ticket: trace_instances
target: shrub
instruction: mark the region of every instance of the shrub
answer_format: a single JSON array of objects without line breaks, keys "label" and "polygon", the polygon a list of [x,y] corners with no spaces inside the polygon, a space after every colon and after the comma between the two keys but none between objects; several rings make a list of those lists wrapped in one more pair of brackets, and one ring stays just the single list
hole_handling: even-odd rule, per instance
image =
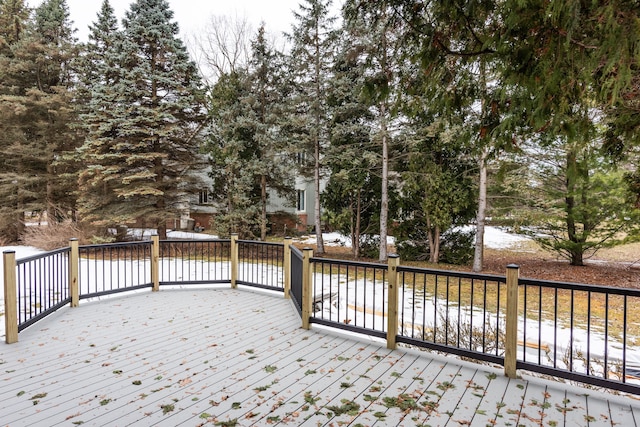
[{"label": "shrub", "polygon": [[81,242],[86,241],[85,233],[81,230],[77,223],[70,221],[64,221],[64,222],[38,226],[30,226],[26,228],[21,240],[26,245],[35,247],[44,250],[51,250],[69,246],[70,238],[78,238]]},{"label": "shrub", "polygon": [[[470,263],[473,258],[474,252],[475,231],[465,231],[458,229],[452,229],[441,235],[440,246],[440,253],[439,262],[457,265],[464,265]],[[401,258],[405,260],[416,261],[423,261],[429,258],[430,250],[426,237],[422,239],[410,240],[403,240],[397,244],[397,251]]]},{"label": "shrub", "polygon": [[440,250],[440,261],[445,263],[457,265],[464,265],[470,263],[472,260],[474,255],[475,231],[465,231],[458,229],[448,231],[442,236]]},{"label": "shrub", "polygon": [[364,235],[366,236],[361,236],[360,251],[360,256],[365,258],[376,259],[379,257],[379,251],[380,237],[376,235],[377,236]]}]

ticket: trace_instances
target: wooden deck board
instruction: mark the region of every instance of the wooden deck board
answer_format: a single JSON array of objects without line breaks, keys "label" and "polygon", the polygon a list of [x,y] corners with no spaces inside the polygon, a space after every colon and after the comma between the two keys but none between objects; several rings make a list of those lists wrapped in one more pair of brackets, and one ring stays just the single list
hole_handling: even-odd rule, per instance
[{"label": "wooden deck board", "polygon": [[543,396],[541,396],[542,401],[541,410],[541,418],[544,425],[553,425],[562,426],[565,422],[565,413],[563,409],[566,405],[566,392],[560,389],[554,391],[545,389]]},{"label": "wooden deck board", "polygon": [[612,426],[617,426],[636,425],[636,420],[631,406],[622,402],[614,401],[610,401],[609,404],[610,414],[612,423]]},{"label": "wooden deck board", "polygon": [[[374,395],[368,393],[371,389],[376,390],[380,387],[380,398],[388,394],[397,395],[404,392],[408,385],[413,382],[411,367],[415,359],[406,353],[395,353],[382,360],[380,367],[384,369],[377,376],[377,380],[373,384],[369,378],[362,378],[362,381],[354,382],[352,378],[346,381],[338,381],[332,384],[330,388],[326,390],[332,398],[325,406],[325,410],[309,419],[304,425],[338,425],[355,417],[350,413],[339,415],[332,408],[340,409],[352,404],[359,409],[354,412],[359,415],[365,410],[377,420],[375,414],[382,413],[379,403],[379,399],[368,405],[368,400],[373,399]],[[400,419],[400,414],[386,415],[385,422],[390,425],[395,425]],[[367,420],[366,425],[371,425],[366,416],[363,420]],[[365,393],[372,397],[366,399]]]},{"label": "wooden deck board", "polygon": [[[488,368],[488,371],[481,371],[478,373],[488,381],[484,387],[482,400],[478,404],[471,420],[473,425],[483,426],[494,425],[500,425],[500,419],[503,417],[502,412],[504,395],[508,387],[509,379],[496,369]],[[479,380],[476,374],[473,382],[479,382]]]},{"label": "wooden deck board", "polygon": [[22,332],[18,344],[0,346],[0,426],[67,426],[77,423],[92,426],[203,425],[237,419],[237,425],[337,425],[343,423],[367,425],[507,425],[580,425],[637,425],[640,403],[636,399],[612,396],[537,379],[508,380],[496,369],[459,361],[453,358],[410,349],[387,350],[380,342],[314,327],[310,332],[300,328],[300,320],[290,302],[272,294],[231,289],[190,289],[140,293],[83,304],[75,309],[66,308]]},{"label": "wooden deck board", "polygon": [[[491,381],[489,377],[482,371],[477,370],[473,373],[469,373],[462,371],[462,377],[465,381],[465,388],[458,404],[454,410],[455,415],[450,420],[448,424],[455,425],[465,425],[473,423],[479,406],[485,397],[485,391]],[[479,421],[475,420],[476,424]]]},{"label": "wooden deck board", "polygon": [[[519,414],[513,414],[519,416],[519,423],[528,422],[537,425],[553,425],[554,420],[559,425],[564,425],[565,417],[563,413],[555,408],[551,408],[552,403],[546,385],[540,384],[528,383],[524,393],[524,399],[522,408]],[[556,393],[559,402],[558,405],[562,404],[565,394],[558,390]],[[552,419],[554,415],[558,416]]]},{"label": "wooden deck board", "polygon": [[[319,405],[325,406],[329,404],[327,396],[339,395],[348,389],[350,390],[358,387],[358,382],[371,383],[363,376],[371,372],[370,367],[380,363],[385,357],[374,353],[379,349],[379,345],[368,345],[356,341],[356,345],[346,352],[329,354],[331,363],[321,367],[310,365],[311,373],[298,382],[287,391],[291,392],[278,408],[270,413],[269,417],[291,418],[294,413],[299,419],[299,425],[314,417],[315,412],[320,410]],[[321,419],[327,420],[326,413],[322,412]],[[336,390],[335,394],[330,390]]]}]

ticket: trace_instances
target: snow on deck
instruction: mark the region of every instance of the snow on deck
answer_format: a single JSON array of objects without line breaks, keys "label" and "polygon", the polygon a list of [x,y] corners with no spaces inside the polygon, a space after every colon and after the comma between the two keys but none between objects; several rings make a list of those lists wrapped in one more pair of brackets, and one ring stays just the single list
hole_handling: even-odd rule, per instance
[{"label": "snow on deck", "polygon": [[290,302],[279,296],[240,289],[188,289],[132,294],[64,309],[20,333],[18,344],[0,344],[0,424],[9,426],[58,425],[120,426],[135,425],[339,425],[346,423],[366,425],[478,425],[635,425],[640,413],[640,403],[634,399],[609,395],[538,379],[508,380],[501,370],[415,350],[388,350],[381,343],[315,328],[309,331],[300,329],[300,319]]}]

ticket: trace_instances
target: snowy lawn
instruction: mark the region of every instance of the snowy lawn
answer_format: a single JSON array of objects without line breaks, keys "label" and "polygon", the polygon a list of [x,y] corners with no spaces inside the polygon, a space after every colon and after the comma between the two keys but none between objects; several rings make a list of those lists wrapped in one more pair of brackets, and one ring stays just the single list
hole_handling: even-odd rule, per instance
[{"label": "snowy lawn", "polygon": [[[499,227],[489,226],[485,227],[484,244],[486,248],[501,249],[517,248],[520,243],[530,241],[530,237],[527,236],[510,233]],[[323,237],[325,245],[330,246],[338,246],[351,247],[352,243],[350,237],[334,232],[332,233],[323,233]],[[303,236],[299,241],[304,244],[316,244],[316,235],[311,236]],[[390,235],[387,241],[389,245],[395,244],[395,239]],[[461,229],[464,231],[471,231],[474,227],[468,226]]]}]

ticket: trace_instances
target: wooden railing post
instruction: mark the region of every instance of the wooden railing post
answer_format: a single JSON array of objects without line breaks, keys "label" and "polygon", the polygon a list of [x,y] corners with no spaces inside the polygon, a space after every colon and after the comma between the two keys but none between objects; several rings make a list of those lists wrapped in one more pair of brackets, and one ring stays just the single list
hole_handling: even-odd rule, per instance
[{"label": "wooden railing post", "polygon": [[398,255],[392,254],[388,256],[388,289],[387,324],[387,349],[396,349],[396,337],[398,329],[398,282],[399,284],[397,269],[400,263],[400,259]]},{"label": "wooden railing post", "polygon": [[304,248],[303,251],[302,280],[302,299],[301,303],[302,329],[310,329],[310,319],[312,311],[313,297],[313,271],[310,260],[313,256],[313,250],[310,248]]},{"label": "wooden railing post", "polygon": [[69,270],[69,288],[71,299],[71,307],[78,307],[79,303],[79,242],[77,238],[71,238],[70,241]]},{"label": "wooden railing post", "polygon": [[4,285],[4,299],[5,305],[4,309],[5,327],[5,343],[10,344],[18,342],[18,327],[17,304],[16,277],[16,258],[15,251],[3,251]]},{"label": "wooden railing post", "polygon": [[230,276],[231,286],[233,289],[237,288],[238,270],[238,234],[234,232],[231,236],[230,252],[231,260],[231,264],[230,269],[231,267]]},{"label": "wooden railing post", "polygon": [[518,317],[518,289],[519,269],[518,265],[511,264],[507,266],[506,279],[507,292],[506,303],[506,314],[505,341],[504,345],[505,349],[505,356],[504,365],[505,375],[511,378],[516,378],[517,353]]},{"label": "wooden railing post", "polygon": [[284,299],[290,299],[291,281],[291,248],[292,240],[289,236],[284,239],[284,249],[283,254],[284,258],[283,263],[283,269],[284,291]]},{"label": "wooden railing post", "polygon": [[151,246],[151,271],[152,287],[152,291],[155,292],[159,291],[159,269],[160,247],[159,235],[152,235],[151,238],[152,245]]}]

